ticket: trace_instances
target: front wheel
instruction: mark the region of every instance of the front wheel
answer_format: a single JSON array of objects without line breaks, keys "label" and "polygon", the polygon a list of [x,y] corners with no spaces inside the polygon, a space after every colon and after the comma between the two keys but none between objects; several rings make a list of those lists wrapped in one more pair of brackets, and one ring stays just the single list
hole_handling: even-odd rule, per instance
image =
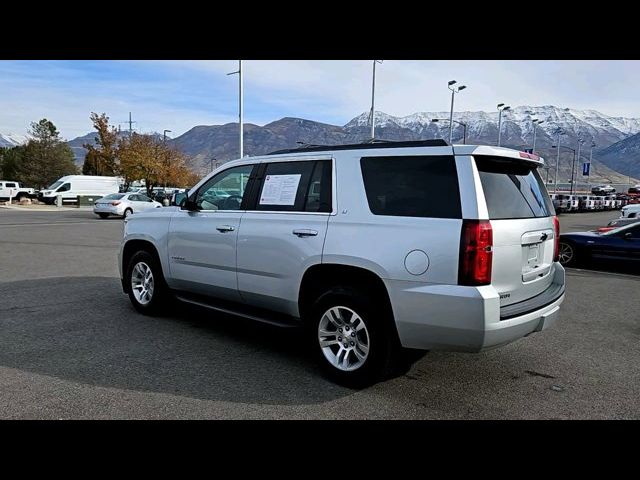
[{"label": "front wheel", "polygon": [[128,208],[124,211],[123,217],[126,218],[127,218],[133,213],[132,209]]},{"label": "front wheel", "polygon": [[393,321],[384,305],[378,305],[361,291],[351,287],[334,287],[320,296],[313,305],[308,326],[315,345],[316,357],[325,375],[333,381],[344,386],[352,388],[363,388],[385,378],[393,371],[400,348],[395,335],[391,328]]},{"label": "front wheel", "polygon": [[576,248],[574,244],[567,242],[560,242],[559,247],[559,262],[564,266],[574,266],[576,263]]},{"label": "front wheel", "polygon": [[129,262],[125,279],[128,285],[129,295],[130,300],[135,309],[139,312],[148,315],[156,315],[160,313],[165,306],[170,294],[169,290],[167,286],[159,263],[153,255],[146,251],[139,251],[134,254]]}]

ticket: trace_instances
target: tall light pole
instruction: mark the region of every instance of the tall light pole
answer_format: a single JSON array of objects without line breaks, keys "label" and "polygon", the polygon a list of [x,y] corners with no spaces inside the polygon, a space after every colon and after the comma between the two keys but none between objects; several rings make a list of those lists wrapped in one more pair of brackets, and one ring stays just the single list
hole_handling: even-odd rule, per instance
[{"label": "tall light pole", "polygon": [[537,126],[545,122],[537,119],[533,119],[532,121],[533,125],[533,138],[532,153],[535,153],[536,137]]},{"label": "tall light pole", "polygon": [[243,92],[242,69],[242,60],[239,60],[239,67],[237,71],[228,73],[227,75],[231,75],[238,74],[239,84],[239,148],[240,158],[244,157],[243,150]]},{"label": "tall light pole", "polygon": [[[566,146],[563,145],[562,147],[572,151],[574,155],[573,156],[572,169],[572,173],[570,182],[571,182],[570,194],[574,193],[575,174],[576,154],[576,150],[570,147]],[[560,148],[560,145],[553,145],[552,148]]]},{"label": "tall light pole", "polygon": [[449,120],[450,124],[449,140],[449,144],[452,144],[453,120],[454,100],[455,94],[465,89],[466,87],[465,85],[457,86],[457,80],[453,80],[448,82],[448,89],[451,90],[451,101],[450,116]]},{"label": "tall light pole", "polygon": [[508,106],[504,106],[506,105],[503,103],[501,103],[497,105],[498,113],[499,111],[498,124],[498,142],[497,146],[501,146],[501,122],[502,112],[510,109],[512,107]]},{"label": "tall light pole", "polygon": [[[459,121],[453,120],[453,122],[462,126],[463,128],[463,144],[466,144],[466,138],[467,124]],[[436,123],[442,121],[450,121],[452,120],[434,118],[436,119],[431,119],[431,122]]]},{"label": "tall light pole", "polygon": [[372,92],[371,111],[370,115],[371,123],[371,141],[375,140],[375,91],[376,69],[376,64],[380,63],[381,65],[383,62],[383,60],[373,60],[372,88]]},{"label": "tall light pole", "polygon": [[[577,158],[577,160],[580,161],[580,156],[581,146],[584,142],[584,140],[580,139],[578,141]],[[573,181],[572,183],[572,188],[573,186]],[[573,191],[572,192],[573,194]]]},{"label": "tall light pole", "polygon": [[[163,131],[163,145],[166,145],[166,133],[171,132],[171,130],[165,129]],[[167,153],[168,152],[164,151],[163,152],[165,156],[165,163],[168,171],[168,164],[169,162],[167,157]],[[165,170],[164,178],[165,180],[164,185],[165,189],[167,185],[167,177],[166,172]]]},{"label": "tall light pole", "polygon": [[560,156],[560,136],[564,134],[563,130],[559,128],[558,128],[556,132],[557,134],[557,155],[555,173],[555,181],[554,192],[557,193],[558,185],[558,172]]},{"label": "tall light pole", "polygon": [[587,183],[588,188],[589,190],[590,182],[590,178],[592,159],[592,155],[594,147],[596,147],[595,141],[594,143],[592,140],[591,144],[589,160],[589,168],[587,178],[588,176]]}]

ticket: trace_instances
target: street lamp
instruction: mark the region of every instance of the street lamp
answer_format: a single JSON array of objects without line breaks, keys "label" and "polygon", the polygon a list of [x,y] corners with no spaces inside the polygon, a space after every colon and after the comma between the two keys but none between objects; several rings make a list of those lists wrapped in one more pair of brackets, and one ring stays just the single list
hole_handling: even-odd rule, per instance
[{"label": "street lamp", "polygon": [[466,87],[465,85],[457,86],[457,80],[453,80],[448,82],[448,89],[450,89],[452,93],[451,96],[451,103],[450,116],[449,121],[450,121],[449,144],[453,143],[452,142],[453,120],[454,98],[455,94],[465,89]]},{"label": "street lamp", "polygon": [[242,60],[239,60],[239,67],[237,71],[231,72],[226,75],[230,75],[239,74],[239,83],[239,148],[240,158],[243,158],[243,95],[242,69]]},{"label": "street lamp", "polygon": [[544,123],[544,121],[536,119],[532,119],[533,127],[533,138],[532,153],[536,154],[535,153],[536,137],[537,126],[543,123]]},{"label": "street lamp", "polygon": [[383,62],[383,60],[373,60],[373,64],[372,87],[372,97],[370,118],[371,120],[371,141],[373,142],[375,135],[375,90],[376,68],[376,64],[380,63],[381,65]]},{"label": "street lamp", "polygon": [[512,107],[508,106],[504,106],[506,105],[503,103],[501,103],[497,105],[498,113],[499,111],[498,126],[498,142],[497,146],[501,146],[501,120],[502,112],[510,109]]},{"label": "street lamp", "polygon": [[[453,120],[453,122],[462,126],[463,128],[463,144],[466,144],[466,138],[467,124],[456,120]],[[450,121],[452,120],[434,118],[436,119],[431,119],[431,122],[435,123],[443,121]]]},{"label": "street lamp", "polygon": [[590,176],[592,160],[592,155],[594,147],[596,147],[596,146],[595,142],[592,141],[590,150],[589,163],[589,168],[587,177],[587,182],[588,188],[590,185]]},{"label": "street lamp", "polygon": [[558,128],[555,133],[557,134],[557,142],[556,142],[558,146],[557,151],[556,167],[555,170],[554,192],[557,193],[558,185],[558,171],[560,156],[560,135],[564,135],[564,131],[560,128]]},{"label": "street lamp", "polygon": [[[552,145],[552,148],[557,148],[559,149],[560,147],[565,148],[572,151],[574,153],[572,165],[571,184],[570,190],[570,194],[574,194],[575,172],[576,154],[576,150],[568,146]],[[559,155],[558,153],[558,157],[559,159]]]}]

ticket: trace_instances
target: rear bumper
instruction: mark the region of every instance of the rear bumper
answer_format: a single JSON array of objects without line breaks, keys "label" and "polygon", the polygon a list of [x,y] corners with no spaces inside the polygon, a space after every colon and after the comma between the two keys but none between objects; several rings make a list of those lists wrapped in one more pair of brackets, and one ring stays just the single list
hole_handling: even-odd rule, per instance
[{"label": "rear bumper", "polygon": [[446,285],[417,285],[413,282],[385,281],[391,298],[398,333],[402,345],[409,348],[433,350],[467,351],[475,352],[500,346],[547,328],[557,321],[561,304],[564,300],[565,271],[563,267],[556,262],[553,282],[548,290],[520,305],[500,308],[500,296],[493,286],[469,287]]},{"label": "rear bumper", "polygon": [[98,207],[94,207],[93,212],[96,214],[102,213],[114,215],[123,215],[124,211],[124,208],[119,208],[119,206],[112,206],[104,207],[106,206],[102,206]]}]

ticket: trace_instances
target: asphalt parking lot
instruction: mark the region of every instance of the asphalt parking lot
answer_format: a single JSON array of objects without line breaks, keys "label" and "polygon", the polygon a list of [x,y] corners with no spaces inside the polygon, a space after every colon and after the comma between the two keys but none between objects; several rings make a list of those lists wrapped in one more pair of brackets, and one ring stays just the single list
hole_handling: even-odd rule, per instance
[{"label": "asphalt parking lot", "polygon": [[[405,419],[640,419],[640,277],[582,270],[568,270],[567,293],[560,321],[552,328],[498,349],[478,354],[430,352],[417,361],[406,374],[361,391],[346,390],[323,379],[302,346],[300,333],[184,307],[161,318],[145,318],[134,311],[119,284],[116,256],[122,232],[122,220],[99,220],[89,211],[69,210],[50,212],[24,211],[0,208],[0,418],[41,419],[176,419],[180,418]],[[561,215],[562,231],[578,231],[606,224],[618,211]]]}]

